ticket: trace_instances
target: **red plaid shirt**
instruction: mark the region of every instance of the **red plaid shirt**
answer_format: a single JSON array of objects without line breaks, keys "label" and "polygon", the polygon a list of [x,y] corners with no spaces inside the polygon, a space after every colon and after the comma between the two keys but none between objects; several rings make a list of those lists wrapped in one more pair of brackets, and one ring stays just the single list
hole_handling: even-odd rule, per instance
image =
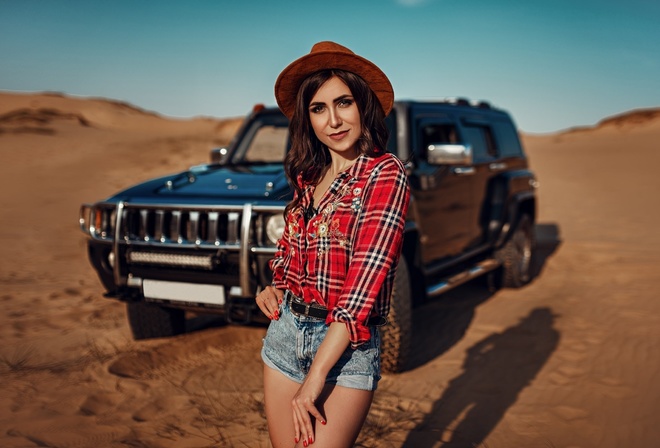
[{"label": "red plaid shirt", "polygon": [[388,316],[395,270],[401,251],[405,221],[410,193],[406,172],[400,160],[390,153],[374,158],[361,155],[349,169],[341,173],[333,182],[317,206],[318,213],[305,225],[304,211],[313,200],[314,185],[303,185],[303,195],[300,206],[290,212],[274,259],[269,263],[273,272],[273,286],[279,289],[288,289],[306,302],[316,302],[330,309],[326,322],[344,322],[348,329],[352,346],[356,347],[370,339],[370,330],[364,325],[371,315]]}]

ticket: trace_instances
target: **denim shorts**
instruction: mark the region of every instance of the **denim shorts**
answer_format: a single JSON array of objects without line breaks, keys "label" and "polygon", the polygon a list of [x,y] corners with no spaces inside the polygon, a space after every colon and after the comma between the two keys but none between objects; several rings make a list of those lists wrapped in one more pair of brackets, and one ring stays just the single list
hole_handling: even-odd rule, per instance
[{"label": "denim shorts", "polygon": [[[294,315],[286,303],[280,306],[280,315],[279,320],[272,320],[269,325],[261,353],[264,364],[280,372],[290,379],[298,383],[302,383],[310,368],[314,357],[329,328],[325,321],[311,317]],[[371,327],[371,339],[354,349],[349,346],[329,373],[326,379],[326,383],[333,384],[344,387],[371,391],[375,390],[380,379],[380,338],[378,327]]]}]

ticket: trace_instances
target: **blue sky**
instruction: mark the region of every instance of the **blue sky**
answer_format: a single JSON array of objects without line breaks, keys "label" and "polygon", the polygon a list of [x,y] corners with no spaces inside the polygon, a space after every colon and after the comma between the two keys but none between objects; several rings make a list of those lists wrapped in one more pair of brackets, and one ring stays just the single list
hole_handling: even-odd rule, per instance
[{"label": "blue sky", "polygon": [[255,103],[274,104],[273,84],[280,71],[291,61],[308,52],[315,41],[335,40],[378,64],[392,80],[397,98],[425,100],[459,96],[488,101],[511,112],[521,130],[536,133],[552,132],[574,126],[595,124],[599,119],[637,108],[660,107],[660,1],[563,0],[543,1],[515,0],[337,0],[320,2],[283,0],[186,1],[0,0],[0,91],[57,91],[75,95],[113,98],[172,117],[211,116],[219,118],[245,115]]}]

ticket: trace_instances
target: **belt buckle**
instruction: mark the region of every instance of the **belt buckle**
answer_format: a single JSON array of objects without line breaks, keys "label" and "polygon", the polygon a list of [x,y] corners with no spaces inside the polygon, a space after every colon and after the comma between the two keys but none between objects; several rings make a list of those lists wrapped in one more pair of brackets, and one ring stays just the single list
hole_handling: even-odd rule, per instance
[{"label": "belt buckle", "polygon": [[295,300],[295,298],[296,298],[291,291],[287,289],[285,293],[287,304],[289,308],[293,315],[299,317],[303,316],[303,314],[296,311],[293,306],[294,303],[301,303]]},{"label": "belt buckle", "polygon": [[311,307],[311,303],[305,303],[305,310],[304,315],[308,317],[309,317],[309,312]]}]

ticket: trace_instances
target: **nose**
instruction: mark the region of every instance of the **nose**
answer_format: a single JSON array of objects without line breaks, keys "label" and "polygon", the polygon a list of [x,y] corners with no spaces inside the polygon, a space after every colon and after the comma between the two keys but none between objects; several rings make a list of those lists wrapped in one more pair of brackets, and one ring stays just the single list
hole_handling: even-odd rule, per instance
[{"label": "nose", "polygon": [[330,108],[329,121],[329,126],[333,128],[337,128],[341,126],[342,125],[342,121],[340,116],[338,112],[335,108]]}]

